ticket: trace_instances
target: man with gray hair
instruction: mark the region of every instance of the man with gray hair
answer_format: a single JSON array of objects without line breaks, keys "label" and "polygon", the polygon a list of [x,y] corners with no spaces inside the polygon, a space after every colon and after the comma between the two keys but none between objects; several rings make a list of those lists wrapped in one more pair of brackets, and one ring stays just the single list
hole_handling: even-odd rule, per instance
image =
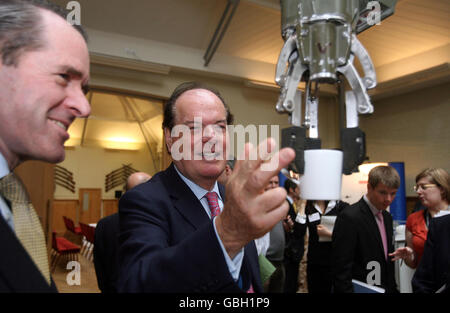
[{"label": "man with gray hair", "polygon": [[57,291],[50,275],[44,233],[38,217],[28,198],[27,193],[19,179],[13,174],[13,170],[21,163],[28,160],[38,160],[54,163],[63,161],[65,156],[64,143],[69,137],[68,128],[75,118],[89,116],[90,106],[85,96],[89,77],[89,55],[84,32],[78,27],[71,26],[66,19],[66,13],[60,8],[44,0],[1,0],[0,5],[0,235],[3,252],[0,258],[0,292],[51,292]]},{"label": "man with gray hair", "polygon": [[370,285],[375,285],[384,289],[386,293],[394,293],[398,292],[395,280],[394,262],[389,258],[388,254],[394,252],[393,239],[393,226],[392,215],[386,211],[394,199],[400,184],[400,178],[396,170],[389,166],[378,166],[370,170],[367,187],[367,194],[358,202],[344,209],[341,214],[337,216],[332,236],[332,264],[334,293],[355,292],[351,281],[354,279]]}]

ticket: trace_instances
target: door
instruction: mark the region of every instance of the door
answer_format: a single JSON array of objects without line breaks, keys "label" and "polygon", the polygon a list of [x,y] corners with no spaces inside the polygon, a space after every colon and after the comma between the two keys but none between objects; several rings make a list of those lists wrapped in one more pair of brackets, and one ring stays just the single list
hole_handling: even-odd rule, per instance
[{"label": "door", "polygon": [[87,224],[93,223],[97,223],[101,216],[101,207],[102,203],[101,199],[102,195],[102,191],[101,188],[79,188],[79,216],[78,221]]}]

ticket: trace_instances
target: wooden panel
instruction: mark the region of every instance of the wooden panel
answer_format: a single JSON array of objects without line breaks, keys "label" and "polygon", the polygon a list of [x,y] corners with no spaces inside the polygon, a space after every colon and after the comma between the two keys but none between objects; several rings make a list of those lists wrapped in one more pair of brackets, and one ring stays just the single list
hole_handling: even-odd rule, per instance
[{"label": "wooden panel", "polygon": [[118,212],[118,199],[104,199],[103,202],[103,217],[105,217],[113,214],[117,212]]},{"label": "wooden panel", "polygon": [[50,250],[51,244],[51,231],[52,227],[51,223],[53,194],[55,189],[54,178],[54,165],[52,164],[40,161],[27,161],[16,168],[14,172],[21,178],[29,194],[31,202],[32,202],[41,222],[43,229],[47,239],[47,246]]},{"label": "wooden panel", "polygon": [[57,232],[60,235],[65,234],[66,228],[63,220],[63,216],[66,216],[74,221],[75,225],[77,225],[78,213],[77,214],[78,206],[78,200],[53,200],[53,207],[52,211],[53,213],[52,220],[53,230]]},{"label": "wooden panel", "polygon": [[79,221],[87,224],[92,223],[97,223],[101,216],[101,200],[102,188],[79,188]]}]

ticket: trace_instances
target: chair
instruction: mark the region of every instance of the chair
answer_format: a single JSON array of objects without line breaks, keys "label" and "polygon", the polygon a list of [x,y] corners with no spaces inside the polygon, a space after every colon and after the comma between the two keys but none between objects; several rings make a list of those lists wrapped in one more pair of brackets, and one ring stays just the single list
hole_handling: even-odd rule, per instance
[{"label": "chair", "polygon": [[73,220],[65,216],[63,216],[64,223],[66,228],[66,231],[64,235],[65,238],[74,243],[81,246],[82,244],[82,237],[81,228],[79,227],[75,227]]},{"label": "chair", "polygon": [[56,236],[56,232],[52,231],[52,253],[51,268],[51,272],[53,273],[59,260],[62,255],[66,256],[70,260],[74,260],[78,261],[78,255],[80,251],[80,247],[74,244],[65,238]]},{"label": "chair", "polygon": [[73,220],[65,216],[63,216],[63,219],[67,230],[68,230],[74,234],[77,235],[81,235],[81,228],[79,227],[75,227]]},{"label": "chair", "polygon": [[83,255],[89,260],[91,260],[93,256],[94,239],[95,235],[95,228],[87,224],[80,222],[80,226],[82,235],[84,236],[83,240],[82,255]]}]

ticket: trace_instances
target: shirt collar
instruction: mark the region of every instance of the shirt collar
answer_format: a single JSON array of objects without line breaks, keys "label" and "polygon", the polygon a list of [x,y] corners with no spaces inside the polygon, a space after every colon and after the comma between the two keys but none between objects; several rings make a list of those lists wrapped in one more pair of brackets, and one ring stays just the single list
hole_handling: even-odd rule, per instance
[{"label": "shirt collar", "polygon": [[[329,212],[336,206],[337,202],[334,200],[330,200],[328,203],[324,213],[323,214],[324,215],[325,215]],[[314,202],[314,208],[322,215],[322,212],[319,206]]]},{"label": "shirt collar", "polygon": [[6,160],[0,152],[0,178],[2,178],[9,174],[10,172],[8,164]]},{"label": "shirt collar", "polygon": [[224,201],[221,197],[218,186],[217,181],[216,181],[212,190],[207,190],[201,187],[186,177],[177,169],[176,165],[175,164],[175,169],[178,174],[183,181],[184,181],[194,194],[199,200],[203,198],[208,192],[216,192],[220,200]]},{"label": "shirt collar", "polygon": [[288,201],[291,205],[293,204],[293,200],[288,194],[286,197]]}]

